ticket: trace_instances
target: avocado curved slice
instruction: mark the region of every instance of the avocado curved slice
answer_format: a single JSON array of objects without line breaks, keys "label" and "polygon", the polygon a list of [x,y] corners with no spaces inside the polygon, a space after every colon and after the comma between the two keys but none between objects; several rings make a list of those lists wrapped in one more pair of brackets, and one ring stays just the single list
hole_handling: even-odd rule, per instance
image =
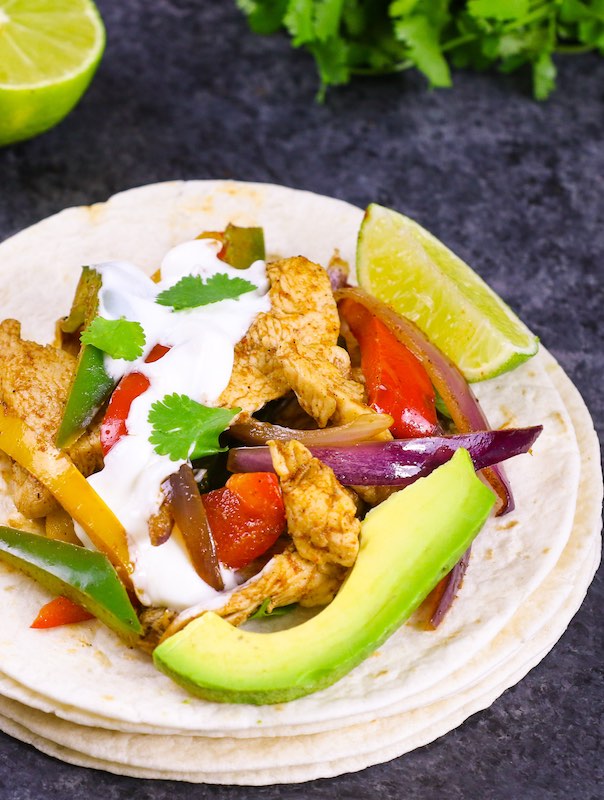
[{"label": "avocado curved slice", "polygon": [[212,701],[263,704],[285,702],[324,688],[334,683],[360,663],[408,618],[438,582],[456,563],[483,526],[494,504],[494,494],[476,477],[468,451],[458,450],[449,462],[371,510],[363,521],[359,554],[355,564],[334,600],[313,618],[296,627],[266,634],[240,630],[209,611],[155,648],[153,656],[156,666],[194,694]]}]

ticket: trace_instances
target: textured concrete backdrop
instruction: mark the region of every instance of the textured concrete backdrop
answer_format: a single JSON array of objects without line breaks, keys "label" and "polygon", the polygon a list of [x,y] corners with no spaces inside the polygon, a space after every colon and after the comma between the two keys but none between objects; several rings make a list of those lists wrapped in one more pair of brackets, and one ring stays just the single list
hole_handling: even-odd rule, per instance
[{"label": "textured concrete backdrop", "polygon": [[[317,83],[309,56],[292,50],[286,37],[261,38],[251,35],[232,2],[198,3],[193,0],[98,0],[108,29],[108,47],[97,77],[78,109],[58,128],[34,141],[0,151],[0,239],[66,206],[103,200],[117,191],[140,184],[176,178],[229,178],[275,182],[337,196],[362,206],[372,200],[391,205],[418,219],[470,262],[521,315],[557,357],[583,393],[602,435],[604,345],[604,60],[588,56],[559,61],[559,91],[544,105],[531,101],[525,76],[457,74],[453,91],[428,92],[421,76],[409,74],[384,80],[367,79],[331,92],[324,106],[313,103]],[[602,632],[603,582],[601,573],[576,618],[555,650],[519,685],[442,740],[395,761],[360,773],[298,786],[249,790],[142,781],[74,768],[55,761],[0,735],[0,799],[23,800],[214,798],[380,798],[384,800],[479,798],[486,800],[553,798],[593,799],[602,797]]]}]

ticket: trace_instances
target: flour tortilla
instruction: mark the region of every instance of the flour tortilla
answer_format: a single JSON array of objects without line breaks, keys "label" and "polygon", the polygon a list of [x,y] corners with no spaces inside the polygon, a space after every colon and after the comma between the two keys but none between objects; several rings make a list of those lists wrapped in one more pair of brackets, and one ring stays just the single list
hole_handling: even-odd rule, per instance
[{"label": "flour tortilla", "polygon": [[[571,537],[559,562],[543,584],[498,638],[503,639],[513,631],[523,630],[527,637],[524,647],[493,672],[479,680],[468,690],[446,700],[387,718],[377,718],[363,724],[349,725],[329,734],[299,735],[243,742],[227,737],[220,740],[189,736],[185,737],[132,735],[78,726],[12,701],[0,699],[0,729],[70,763],[138,777],[185,780],[193,782],[254,785],[298,782],[321,777],[330,777],[385,761],[429,742],[460,724],[471,714],[490,705],[499,694],[519,680],[550,650],[579,606],[600,559],[599,510],[602,494],[598,446],[587,412],[574,388],[553,362],[550,367],[568,402],[578,434],[583,460],[580,489]],[[554,611],[538,632],[528,635],[531,624],[547,609]]]},{"label": "flour tortilla", "polygon": [[[391,638],[380,651],[332,688],[286,705],[265,707],[219,705],[194,699],[154,669],[145,655],[127,648],[96,622],[46,632],[30,631],[27,625],[47,595],[41,588],[7,567],[0,572],[0,590],[10,593],[11,614],[0,635],[0,689],[10,696],[10,685],[25,693],[31,705],[90,721],[102,720],[107,728],[217,736],[280,735],[282,731],[314,732],[341,727],[351,720],[386,717],[392,708],[411,711],[418,707],[417,698],[446,696],[445,681],[481,654],[537,590],[561,558],[573,524],[581,456],[566,407],[548,376],[548,360],[543,354],[514,373],[476,387],[492,424],[546,425],[532,456],[519,457],[508,464],[519,510],[504,519],[490,522],[478,539],[463,591],[442,627],[435,633],[418,632],[407,626]],[[293,255],[299,253],[326,264],[336,247],[352,263],[361,210],[339,201],[281,187],[223,182],[165,183],[126,192],[101,205],[64,211],[0,245],[0,297],[5,315],[22,319],[24,335],[42,341],[51,340],[54,320],[68,309],[82,264],[114,258],[130,259],[152,273],[167,249],[205,229],[220,229],[228,223],[264,225],[270,254]],[[518,645],[518,637],[501,649],[500,661]],[[14,514],[4,496],[4,520]],[[47,296],[48,285],[54,285],[52,297]]]}]

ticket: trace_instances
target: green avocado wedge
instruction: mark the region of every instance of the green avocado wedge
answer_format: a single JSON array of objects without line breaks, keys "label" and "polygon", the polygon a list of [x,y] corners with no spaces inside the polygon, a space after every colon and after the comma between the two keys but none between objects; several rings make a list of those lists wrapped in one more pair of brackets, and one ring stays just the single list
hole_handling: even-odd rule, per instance
[{"label": "green avocado wedge", "polygon": [[453,567],[483,526],[494,504],[494,496],[475,474],[469,454],[459,449],[450,461],[425,478],[398,492],[368,513],[362,525],[359,555],[350,573],[334,600],[313,618],[297,627],[265,634],[240,630],[211,612],[196,619],[156,648],[153,655],[156,666],[191,692],[209,700],[220,702],[263,704],[286,702],[324,688],[334,683],[360,663],[408,618],[442,577]]},{"label": "green avocado wedge", "polygon": [[134,643],[142,633],[142,628],[126,591],[115,570],[105,555],[80,546],[46,538],[40,535],[0,526],[0,560],[19,569],[52,593],[65,596],[80,605],[129,642]]}]

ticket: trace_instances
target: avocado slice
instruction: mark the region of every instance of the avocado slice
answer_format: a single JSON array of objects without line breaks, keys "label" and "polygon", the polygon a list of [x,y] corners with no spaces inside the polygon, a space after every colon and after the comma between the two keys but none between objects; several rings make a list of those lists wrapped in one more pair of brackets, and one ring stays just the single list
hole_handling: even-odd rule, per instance
[{"label": "avocado slice", "polygon": [[21,570],[51,592],[67,597],[84,608],[129,642],[134,643],[142,634],[142,628],[127,593],[114,568],[104,554],[86,549],[80,546],[47,538],[37,534],[0,526],[0,560]]},{"label": "avocado slice", "polygon": [[494,505],[494,494],[476,477],[468,451],[459,449],[449,462],[402,491],[398,492],[368,513],[362,525],[360,551],[354,566],[334,600],[311,620],[291,629],[265,634],[240,630],[209,611],[155,648],[153,656],[156,666],[194,694],[213,701],[264,704],[285,702],[329,686],[351,670],[373,651],[410,616],[440,579],[453,567],[482,527]]}]

